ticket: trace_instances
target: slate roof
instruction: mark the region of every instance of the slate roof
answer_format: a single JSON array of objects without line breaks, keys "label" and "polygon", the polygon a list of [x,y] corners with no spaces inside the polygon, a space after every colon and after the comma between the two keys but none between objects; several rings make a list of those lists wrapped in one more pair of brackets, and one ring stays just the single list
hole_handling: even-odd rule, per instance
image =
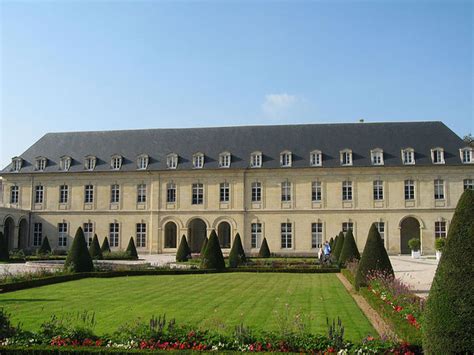
[{"label": "slate roof", "polygon": [[[293,168],[309,167],[310,152],[314,150],[322,150],[324,167],[340,167],[339,152],[347,147],[353,151],[353,166],[370,166],[370,149],[383,148],[385,166],[402,166],[401,149],[411,147],[415,150],[416,166],[432,165],[430,150],[435,147],[444,147],[446,165],[461,165],[458,149],[464,146],[463,140],[441,122],[395,122],[393,123],[357,123],[282,125],[171,129],[154,129],[86,132],[49,133],[42,137],[20,156],[24,159],[20,173],[34,173],[35,157],[42,156],[49,158],[45,172],[58,172],[60,156],[68,155],[72,157],[70,172],[84,171],[83,161],[85,156],[92,155],[97,157],[96,171],[110,171],[110,160],[112,155],[117,154],[124,156],[121,171],[133,171],[137,170],[136,157],[142,154],[148,154],[150,158],[148,170],[166,170],[166,156],[170,153],[176,153],[179,157],[178,170],[192,169],[192,157],[194,153],[201,152],[205,154],[204,170],[218,168],[219,153],[229,151],[232,155],[231,169],[240,169],[249,167],[250,153],[260,150],[263,154],[263,168],[279,168],[279,156],[282,151],[289,150],[293,155]],[[11,171],[11,164],[3,170],[2,175]]]}]

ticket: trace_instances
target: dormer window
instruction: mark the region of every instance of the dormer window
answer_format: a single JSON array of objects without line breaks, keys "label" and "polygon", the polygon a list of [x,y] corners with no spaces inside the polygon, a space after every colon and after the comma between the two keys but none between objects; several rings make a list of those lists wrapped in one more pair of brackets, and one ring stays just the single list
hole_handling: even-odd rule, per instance
[{"label": "dormer window", "polygon": [[204,162],[204,154],[202,153],[197,153],[193,155],[193,167],[197,169],[199,169],[203,168]]},{"label": "dormer window", "polygon": [[93,171],[95,169],[96,163],[96,157],[94,156],[86,156],[84,160],[84,169],[89,171]]},{"label": "dormer window", "polygon": [[280,166],[283,167],[291,167],[292,165],[292,153],[289,151],[283,151],[280,155]]},{"label": "dormer window", "polygon": [[341,165],[346,166],[351,166],[352,164],[352,152],[350,149],[346,149],[341,151],[340,152],[340,161]]},{"label": "dormer window", "polygon": [[44,170],[46,167],[47,163],[47,159],[44,157],[37,157],[35,161],[35,170],[40,171],[44,171]]},{"label": "dormer window", "polygon": [[371,150],[371,161],[372,165],[384,165],[383,152],[383,150],[379,148],[378,148]]},{"label": "dormer window", "polygon": [[122,165],[122,156],[118,155],[115,155],[111,157],[111,169],[116,170],[120,170]]},{"label": "dormer window", "polygon": [[228,152],[224,152],[219,155],[219,167],[224,168],[229,168],[231,163],[231,154]]},{"label": "dormer window", "polygon": [[62,156],[60,159],[60,170],[63,171],[67,171],[70,169],[72,158],[68,156]]},{"label": "dormer window", "polygon": [[13,158],[12,159],[12,171],[14,172],[18,172],[20,171],[22,167],[23,159],[19,157],[15,157]]},{"label": "dormer window", "polygon": [[431,157],[433,164],[445,164],[444,155],[444,149],[442,148],[435,148],[431,149]]},{"label": "dormer window", "polygon": [[170,169],[176,169],[178,164],[178,155],[173,153],[169,154],[168,153],[167,160],[167,168]]},{"label": "dormer window", "polygon": [[310,165],[313,166],[322,166],[322,152],[318,150],[315,150],[310,153]]},{"label": "dormer window", "polygon": [[402,161],[404,165],[414,165],[415,163],[415,158],[414,149],[412,148],[404,148],[406,149],[402,149],[401,153],[402,157]]},{"label": "dormer window", "polygon": [[474,148],[470,147],[466,147],[461,149],[460,150],[460,154],[461,160],[463,164],[470,164],[474,163]]},{"label": "dormer window", "polygon": [[148,166],[149,159],[148,155],[144,154],[137,156],[137,169],[142,170],[146,170]]},{"label": "dormer window", "polygon": [[260,152],[253,152],[252,154],[251,152],[250,162],[250,166],[253,168],[258,168],[262,167],[262,153]]}]

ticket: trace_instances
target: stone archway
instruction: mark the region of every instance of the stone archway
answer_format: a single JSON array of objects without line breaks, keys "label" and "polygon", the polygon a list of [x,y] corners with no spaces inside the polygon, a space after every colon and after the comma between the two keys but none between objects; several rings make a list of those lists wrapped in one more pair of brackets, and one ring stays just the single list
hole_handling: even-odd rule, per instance
[{"label": "stone archway", "polygon": [[229,223],[224,221],[224,222],[219,223],[217,232],[219,241],[221,248],[230,248],[231,246],[231,227]]},{"label": "stone archway", "polygon": [[19,224],[18,233],[18,244],[17,249],[26,249],[28,246],[28,223],[26,219],[22,218]]},{"label": "stone archway", "polygon": [[7,217],[4,222],[4,236],[6,239],[8,247],[8,250],[12,250],[16,247],[15,242],[14,231],[15,233],[15,226],[13,218],[9,217]]},{"label": "stone archway", "polygon": [[207,238],[207,226],[205,222],[200,218],[196,218],[191,221],[188,226],[188,240],[190,248],[192,253],[199,253],[205,238]]},{"label": "stone archway", "polygon": [[420,222],[416,218],[412,217],[407,217],[402,220],[400,227],[400,250],[401,254],[410,254],[411,251],[408,245],[408,241],[413,238],[417,238],[420,239]]},{"label": "stone archway", "polygon": [[166,224],[164,230],[164,248],[169,248],[171,249],[176,248],[177,242],[177,227],[175,223],[171,221],[167,223]]}]

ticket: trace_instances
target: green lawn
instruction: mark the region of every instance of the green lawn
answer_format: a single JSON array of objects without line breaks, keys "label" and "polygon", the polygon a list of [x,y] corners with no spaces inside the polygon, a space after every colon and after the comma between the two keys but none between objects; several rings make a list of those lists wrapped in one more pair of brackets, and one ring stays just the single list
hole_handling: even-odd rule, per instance
[{"label": "green lawn", "polygon": [[0,294],[0,303],[12,316],[14,323],[21,321],[25,329],[34,330],[52,314],[59,316],[65,312],[94,311],[97,321],[96,332],[100,334],[116,330],[119,325],[140,317],[147,321],[150,316],[166,313],[168,318],[174,317],[178,324],[193,324],[209,328],[215,328],[222,324],[231,327],[243,321],[245,325],[264,330],[278,330],[286,318],[285,314],[289,313],[291,320],[298,313],[302,315],[311,331],[326,334],[326,317],[333,318],[340,317],[345,327],[347,338],[356,341],[369,334],[377,334],[361,311],[334,274],[312,274],[224,273],[226,274],[142,276],[101,279],[86,279],[8,293]]}]

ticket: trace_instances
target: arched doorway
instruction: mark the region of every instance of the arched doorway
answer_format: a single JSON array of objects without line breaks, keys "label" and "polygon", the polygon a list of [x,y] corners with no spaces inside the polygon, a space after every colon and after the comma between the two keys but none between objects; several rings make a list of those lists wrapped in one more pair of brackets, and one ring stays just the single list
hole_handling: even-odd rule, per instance
[{"label": "arched doorway", "polygon": [[14,249],[15,248],[14,239],[14,233],[15,227],[13,219],[11,217],[7,217],[4,222],[4,238],[5,236],[7,242],[8,250]]},{"label": "arched doorway", "polygon": [[218,237],[221,248],[230,248],[231,244],[231,228],[228,222],[221,222],[218,226]]},{"label": "arched doorway", "polygon": [[168,222],[165,226],[164,248],[176,248],[177,242],[177,227],[175,223],[173,222]]},{"label": "arched doorway", "polygon": [[18,249],[24,249],[28,247],[28,224],[27,220],[23,218],[20,222],[19,224],[18,239]]},{"label": "arched doorway", "polygon": [[410,254],[411,251],[408,245],[408,241],[413,238],[417,238],[420,239],[420,223],[416,218],[412,217],[407,217],[400,223],[400,244],[401,242],[400,248],[401,254]]},{"label": "arched doorway", "polygon": [[206,224],[202,219],[196,218],[189,223],[188,238],[189,245],[192,253],[199,253],[204,240],[207,236],[207,228]]}]

